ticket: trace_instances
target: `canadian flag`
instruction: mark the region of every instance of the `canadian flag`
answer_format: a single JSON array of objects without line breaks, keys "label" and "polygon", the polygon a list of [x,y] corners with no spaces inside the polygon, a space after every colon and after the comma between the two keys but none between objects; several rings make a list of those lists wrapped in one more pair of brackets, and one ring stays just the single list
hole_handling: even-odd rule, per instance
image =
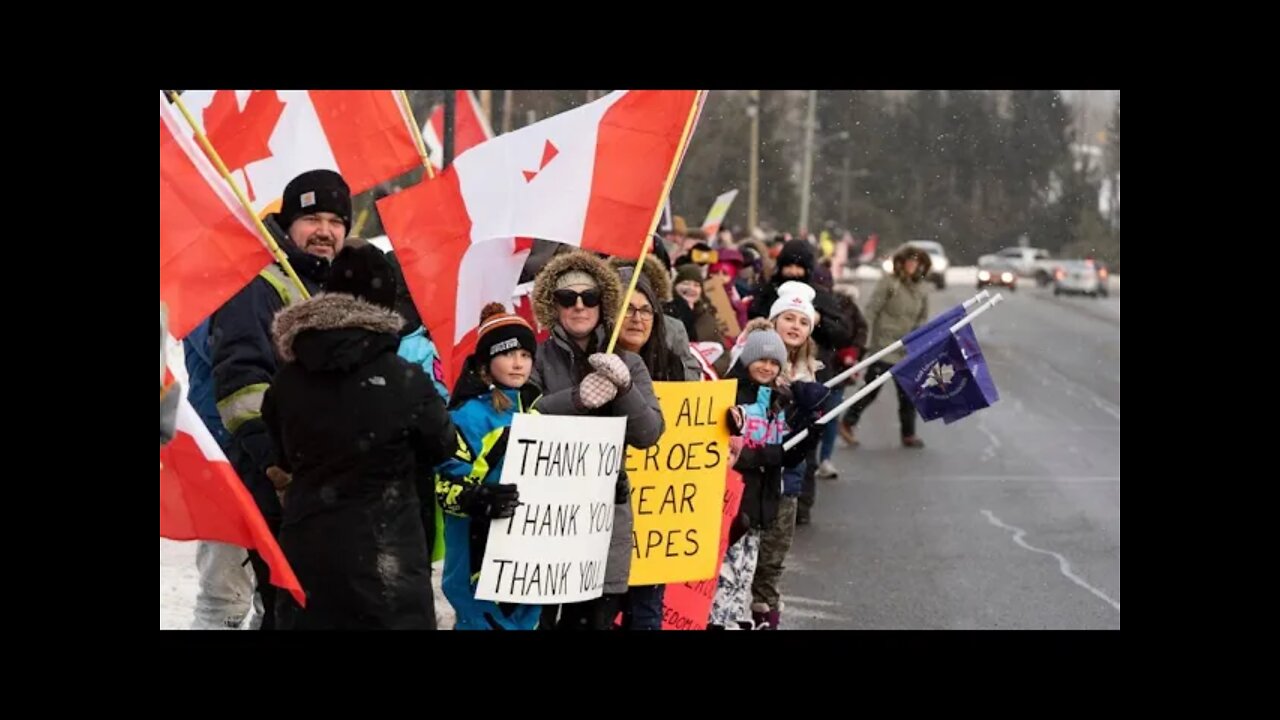
[{"label": "canadian flag", "polygon": [[513,292],[512,305],[512,312],[525,320],[535,331],[535,338],[539,343],[548,338],[550,334],[549,329],[540,328],[536,319],[536,312],[533,306],[532,297],[534,282],[530,281],[517,286]]},{"label": "canadian flag", "polygon": [[330,169],[341,174],[355,195],[422,165],[415,145],[411,126],[394,91],[384,90],[339,91],[335,90],[230,90],[202,91],[190,90],[180,96],[260,215],[277,211],[285,185],[297,175],[313,169]]},{"label": "canadian flag", "polygon": [[[454,140],[454,157],[493,137],[492,129],[484,116],[480,106],[473,92],[459,89],[456,93]],[[442,168],[444,128],[444,107],[441,105],[436,107],[423,129],[423,139],[428,148],[430,161],[437,170]]]},{"label": "canadian flag", "polygon": [[440,176],[378,201],[379,212],[424,323],[440,344],[452,339],[454,352],[445,355],[445,376],[451,384],[474,345],[480,310],[487,302],[500,302],[508,307],[531,245],[524,238],[542,238],[606,254],[634,258],[653,229],[668,175],[677,169],[701,108],[703,92],[692,91],[617,91],[591,103],[484,142],[463,153]]},{"label": "canadian flag", "polygon": [[305,592],[252,498],[213,437],[187,399],[183,382],[183,396],[179,405],[174,440],[160,449],[160,536],[174,540],[207,540],[233,544],[258,552],[271,569],[269,583],[290,592],[300,605],[305,606]]},{"label": "canadian flag", "polygon": [[162,93],[160,97],[160,298],[168,305],[171,334],[181,339],[249,282],[272,260],[251,218],[219,175]]},{"label": "canadian flag", "polygon": [[699,365],[702,371],[703,379],[715,381],[720,379],[713,365],[724,353],[724,348],[721,343],[713,342],[690,342],[691,355]]}]

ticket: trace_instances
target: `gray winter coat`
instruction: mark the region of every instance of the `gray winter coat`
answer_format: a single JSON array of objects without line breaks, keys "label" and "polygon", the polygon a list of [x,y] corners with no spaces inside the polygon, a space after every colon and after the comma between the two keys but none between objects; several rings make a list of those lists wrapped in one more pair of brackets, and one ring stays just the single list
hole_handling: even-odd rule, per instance
[{"label": "gray winter coat", "polygon": [[[627,445],[641,449],[655,445],[664,430],[664,422],[648,371],[639,356],[627,351],[618,351],[630,371],[632,382],[628,391],[596,411],[582,407],[578,394],[578,370],[575,364],[579,356],[567,335],[559,325],[555,325],[549,338],[538,346],[531,380],[544,390],[535,407],[539,413],[551,415],[577,415],[624,416],[628,418],[625,438]],[[632,531],[633,523],[629,484],[623,472],[620,476],[615,502],[613,532],[605,572],[604,593],[619,594],[627,591],[633,547]],[[602,324],[596,330],[598,346],[605,347],[609,338]]]},{"label": "gray winter coat", "polygon": [[[905,279],[898,275],[885,275],[877,284],[866,308],[865,317],[871,327],[869,353],[878,352],[925,323],[929,316],[928,292],[922,282]],[[906,349],[899,349],[881,359],[888,363],[895,363],[906,357]]]},{"label": "gray winter coat", "polygon": [[702,372],[701,367],[693,357],[687,332],[682,322],[676,318],[660,313],[662,309],[658,308],[659,317],[663,318],[665,337],[668,346],[680,357],[686,381],[698,381],[702,379]]}]

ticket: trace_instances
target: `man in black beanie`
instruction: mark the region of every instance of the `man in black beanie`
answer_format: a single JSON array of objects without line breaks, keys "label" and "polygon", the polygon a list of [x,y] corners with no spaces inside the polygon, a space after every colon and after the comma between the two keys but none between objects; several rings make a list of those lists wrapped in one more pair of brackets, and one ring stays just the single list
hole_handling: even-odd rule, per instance
[{"label": "man in black beanie", "polygon": [[[278,533],[282,508],[267,470],[278,463],[261,414],[262,400],[279,366],[271,335],[271,323],[278,311],[303,299],[300,292],[279,263],[272,263],[212,316],[210,334],[213,383],[219,415],[229,434],[227,457],[254,498],[273,533]],[[304,172],[289,182],[283,193],[280,212],[263,220],[310,294],[322,291],[331,263],[343,247],[351,225],[351,197],[348,185],[337,172],[321,169]],[[249,553],[265,614],[261,629],[274,629],[275,588],[268,583],[269,569],[256,552]]]},{"label": "man in black beanie", "polygon": [[345,239],[350,230],[352,219],[352,202],[349,186],[338,173],[328,170],[313,170],[302,174],[292,180],[285,188],[279,213],[270,217],[294,247],[306,253],[332,261],[341,250]]}]

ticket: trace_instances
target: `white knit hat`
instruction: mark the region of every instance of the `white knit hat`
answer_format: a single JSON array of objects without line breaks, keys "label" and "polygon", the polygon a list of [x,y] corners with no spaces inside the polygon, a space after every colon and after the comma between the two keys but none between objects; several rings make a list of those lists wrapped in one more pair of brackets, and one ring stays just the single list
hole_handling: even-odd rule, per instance
[{"label": "white knit hat", "polygon": [[771,308],[769,317],[771,321],[781,314],[788,311],[798,311],[808,315],[812,324],[817,322],[817,313],[812,303],[817,293],[810,285],[796,281],[787,281],[778,288],[778,298]]}]

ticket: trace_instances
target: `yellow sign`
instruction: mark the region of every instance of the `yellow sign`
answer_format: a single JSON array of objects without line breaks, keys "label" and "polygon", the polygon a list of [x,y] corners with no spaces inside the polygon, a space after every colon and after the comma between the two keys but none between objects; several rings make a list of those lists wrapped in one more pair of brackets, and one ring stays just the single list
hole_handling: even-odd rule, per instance
[{"label": "yellow sign", "polygon": [[711,382],[654,382],[654,388],[665,419],[665,431],[655,446],[642,450],[629,447],[625,466],[629,478],[634,522],[630,585],[650,585],[705,580],[715,575],[729,457],[726,411],[735,403],[736,379]]}]

